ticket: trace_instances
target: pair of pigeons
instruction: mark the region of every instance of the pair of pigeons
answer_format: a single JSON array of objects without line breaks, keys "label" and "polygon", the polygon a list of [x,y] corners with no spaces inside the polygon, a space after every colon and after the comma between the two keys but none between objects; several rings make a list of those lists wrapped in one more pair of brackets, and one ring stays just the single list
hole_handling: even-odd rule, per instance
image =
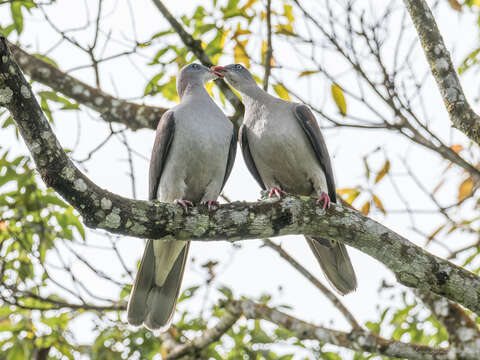
[{"label": "pair of pigeons", "polygon": [[[201,202],[209,207],[215,204],[231,172],[236,152],[237,135],[233,125],[207,93],[204,83],[223,76],[227,82],[241,93],[245,109],[244,121],[238,136],[244,159],[251,173],[262,189],[269,190],[269,195],[281,197],[285,192],[300,195],[317,196],[324,209],[328,207],[331,201],[336,202],[335,184],[328,151],[314,116],[307,106],[282,100],[272,96],[260,88],[248,70],[240,64],[208,68],[195,62],[183,68],[177,78],[177,87],[180,103],[165,113],[159,123],[151,157],[149,181],[149,200],[179,203],[188,213],[188,207]],[[156,241],[148,240],[130,297],[128,308],[128,322],[133,325],[144,325],[150,329],[165,329],[169,327],[174,311],[189,250],[189,241]],[[325,239],[306,236],[308,243],[332,286],[341,294],[346,294],[356,289],[357,283],[355,274],[345,247],[342,243],[335,243]]]}]

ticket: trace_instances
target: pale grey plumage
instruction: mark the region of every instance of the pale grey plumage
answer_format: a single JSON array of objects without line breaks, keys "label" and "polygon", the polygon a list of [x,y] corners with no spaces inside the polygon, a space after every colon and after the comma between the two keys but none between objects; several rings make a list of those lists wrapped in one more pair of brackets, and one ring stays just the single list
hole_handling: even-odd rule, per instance
[{"label": "pale grey plumage", "polygon": [[[250,73],[241,64],[233,64],[217,70],[223,72],[227,81],[241,93],[245,108],[244,122],[240,130],[240,142],[244,159],[251,173],[263,189],[280,188],[284,191],[299,195],[320,196],[323,192],[327,193],[332,201],[336,202],[335,184],[328,151],[313,113],[305,105],[286,101],[272,96],[258,87]],[[345,246],[340,243],[333,243],[325,239],[306,237],[308,243],[332,286],[343,295],[356,289],[357,285],[356,277]]]},{"label": "pale grey plumage", "polygon": [[[149,199],[170,202],[180,199],[188,200],[194,203],[216,200],[219,195],[232,168],[236,149],[236,135],[232,124],[209,96],[203,83],[216,77],[208,68],[198,64],[190,64],[182,69],[177,79],[177,89],[181,103],[164,114],[158,126],[150,164]],[[132,291],[127,310],[129,323],[136,326],[143,324],[150,329],[161,329],[168,328],[173,315],[182,279],[189,248],[189,241],[175,241],[169,242],[148,240]]]}]

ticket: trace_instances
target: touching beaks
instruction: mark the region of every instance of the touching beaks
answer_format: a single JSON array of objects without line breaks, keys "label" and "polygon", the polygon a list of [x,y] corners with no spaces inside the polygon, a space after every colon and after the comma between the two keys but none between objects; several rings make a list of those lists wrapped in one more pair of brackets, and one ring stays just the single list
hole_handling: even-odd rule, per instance
[{"label": "touching beaks", "polygon": [[216,66],[212,66],[209,70],[220,78],[223,78],[224,76],[224,74],[222,74],[228,70],[224,67],[218,65]]}]

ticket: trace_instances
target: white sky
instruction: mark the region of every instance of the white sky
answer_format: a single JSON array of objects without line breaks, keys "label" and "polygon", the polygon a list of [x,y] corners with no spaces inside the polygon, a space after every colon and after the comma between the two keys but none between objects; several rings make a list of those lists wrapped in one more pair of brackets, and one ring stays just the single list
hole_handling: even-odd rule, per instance
[{"label": "white sky", "polygon": [[[233,252],[231,245],[225,242],[200,243],[193,242],[190,254],[196,260],[188,263],[183,284],[184,288],[201,283],[206,272],[199,267],[209,259],[220,260],[222,270],[215,281],[215,286],[225,285],[233,289],[235,295],[258,296],[263,292],[273,294],[275,304],[287,304],[293,306],[292,314],[306,321],[348,331],[348,325],[321,293],[271,250],[259,247],[261,241],[243,241],[241,249]],[[429,185],[434,185],[446,164],[436,157],[396,136],[379,132],[342,129],[324,132],[335,167],[338,188],[351,187],[363,182],[363,168],[361,156],[383,145],[392,159],[393,171],[403,171],[397,166],[401,157],[408,156],[419,177]],[[358,291],[341,299],[361,322],[378,319],[377,304],[387,305],[390,299],[379,299],[377,291],[382,280],[395,281],[391,272],[375,260],[354,249],[349,249],[359,282]],[[125,58],[100,66],[103,90],[124,98],[139,98],[147,81],[157,72],[158,68],[146,65],[148,59],[132,57],[135,67]],[[130,196],[131,192],[125,151],[117,140],[112,141],[87,164],[88,176],[99,185],[121,195]],[[77,134],[77,115],[81,120],[81,141],[75,156],[81,158],[105,137],[109,130],[103,125],[98,126],[98,114],[85,110],[76,114],[57,111],[55,130],[63,147],[70,148],[74,145]],[[458,65],[463,56],[476,45],[478,37],[475,17],[470,15],[456,16],[452,10],[443,7],[437,20],[449,48],[455,48],[454,64]],[[38,11],[34,11],[26,19],[25,31],[20,40],[22,45],[29,46],[29,52],[45,52],[59,39]],[[224,192],[233,200],[255,200],[259,195],[259,188],[247,171],[239,150],[232,174]],[[136,0],[135,7],[136,30],[140,40],[148,39],[150,35],[169,27],[149,0]],[[105,1],[105,14],[111,14],[104,22],[105,29],[112,29],[115,38],[131,38],[132,30],[127,1]],[[76,27],[84,21],[85,8],[83,1],[60,1],[48,8],[49,17],[61,29]],[[449,139],[449,121],[432,80],[426,90],[429,116],[435,121],[434,129]],[[284,248],[324,282],[320,269],[304,240],[297,237],[281,238]],[[329,97],[329,86],[319,82],[294,83],[292,76],[282,70],[274,70],[274,75],[285,78],[303,96],[324,101],[327,108],[333,106]],[[396,214],[386,217],[374,212],[373,217],[421,246],[423,238],[409,229],[410,224],[407,215]],[[50,54],[64,71],[88,63],[85,55],[70,46],[60,46]],[[117,263],[110,262],[102,250],[95,249],[87,251],[79,247],[91,263],[113,275],[118,275],[123,272]],[[119,241],[122,253],[131,269],[143,252],[143,241],[131,237]],[[154,135],[153,131],[143,130],[129,135],[130,144],[140,153],[149,156]],[[137,195],[143,199],[147,197],[147,162],[136,157]],[[115,298],[118,293],[110,293],[107,286],[78,264],[77,269],[81,272],[93,292]],[[81,343],[93,340],[92,323],[88,316],[75,323],[74,332]],[[401,204],[386,180],[378,189],[386,208],[399,209]],[[175,16],[190,12],[199,1],[163,1]],[[462,78],[467,96],[472,99],[477,93],[477,74],[468,72]],[[413,186],[405,195],[414,208],[432,208]],[[25,146],[19,148],[10,131],[0,130],[0,145],[13,147],[15,152],[25,151]],[[426,233],[439,225],[435,218],[424,214],[417,219]],[[70,74],[93,85],[92,70],[79,70]],[[143,99],[150,104],[164,106],[170,105],[159,96]],[[284,62],[292,55],[279,46],[274,54]],[[0,6],[0,22],[3,26],[9,17],[6,6]],[[87,238],[94,243],[105,243],[105,239],[90,231]],[[122,46],[112,42],[105,52],[116,53]],[[91,39],[91,34],[84,31],[74,35],[79,40]],[[418,64],[426,69],[426,63],[418,47]],[[201,304],[189,302],[192,311],[199,311]],[[91,14],[95,13],[96,2],[88,1]],[[442,255],[442,248],[432,246],[429,250]],[[334,63],[330,63],[332,73],[338,72]],[[447,195],[456,194],[456,188],[452,187]],[[380,166],[383,160],[380,155],[375,165]],[[460,135],[454,133],[453,139],[465,139]],[[380,5],[384,1],[371,1]],[[155,51],[161,47],[157,42]],[[283,291],[277,291],[281,284]]]}]

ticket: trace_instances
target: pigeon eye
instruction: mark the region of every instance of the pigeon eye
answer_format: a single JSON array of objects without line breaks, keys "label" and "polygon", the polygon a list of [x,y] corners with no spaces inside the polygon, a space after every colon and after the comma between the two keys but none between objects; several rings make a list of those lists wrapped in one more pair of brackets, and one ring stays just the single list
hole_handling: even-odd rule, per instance
[{"label": "pigeon eye", "polygon": [[200,68],[201,67],[197,64],[192,64],[192,68],[196,70],[199,70]]},{"label": "pigeon eye", "polygon": [[244,69],[242,68],[244,67],[240,64],[236,64],[235,67],[235,69],[240,70]]}]

